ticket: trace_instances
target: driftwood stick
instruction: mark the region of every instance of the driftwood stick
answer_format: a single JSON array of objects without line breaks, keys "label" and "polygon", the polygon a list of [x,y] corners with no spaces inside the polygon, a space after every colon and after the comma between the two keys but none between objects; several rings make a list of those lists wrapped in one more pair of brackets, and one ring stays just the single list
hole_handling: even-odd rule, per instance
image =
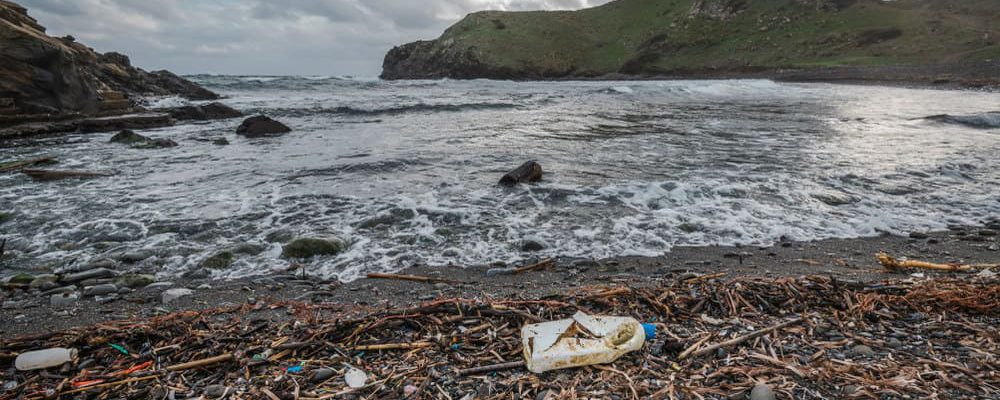
[{"label": "driftwood stick", "polygon": [[755,331],[749,334],[738,337],[734,339],[713,345],[694,351],[692,349],[702,343],[698,343],[682,353],[679,359],[684,359],[692,357],[699,357],[714,352],[720,348],[730,347],[765,335],[778,330],[804,322],[804,318],[800,317],[773,326]]},{"label": "driftwood stick", "polygon": [[233,360],[233,353],[218,356],[170,366],[165,369],[165,370],[170,372],[187,370]]},{"label": "driftwood stick", "polygon": [[971,265],[949,264],[941,264],[912,260],[906,260],[904,261],[898,260],[884,253],[880,253],[875,256],[881,264],[888,270],[895,271],[914,268],[919,269],[925,269],[939,271],[969,271],[975,268]]},{"label": "driftwood stick", "polygon": [[5,164],[0,164],[0,172],[5,172],[19,170],[24,168],[30,166],[43,163],[47,163],[55,160],[54,157],[47,156],[45,157],[41,157]]},{"label": "driftwood stick", "polygon": [[88,391],[96,389],[101,389],[123,385],[132,383],[142,381],[159,378],[159,375],[151,375],[143,377],[133,378],[120,381],[89,386],[64,392],[59,394],[62,395],[77,393]]},{"label": "driftwood stick", "polygon": [[88,179],[102,177],[109,177],[113,175],[107,173],[87,171],[70,171],[52,170],[30,169],[22,169],[21,172],[38,181],[48,181],[66,179]]},{"label": "driftwood stick", "polygon": [[392,350],[404,350],[424,348],[433,346],[435,344],[431,342],[416,342],[412,343],[398,343],[354,346],[353,350],[358,351],[369,351]]},{"label": "driftwood stick", "polygon": [[511,362],[477,367],[465,369],[460,369],[457,375],[461,376],[504,370],[524,367],[526,365],[524,361],[518,361],[514,362]]},{"label": "driftwood stick", "polygon": [[545,269],[550,267],[555,264],[553,259],[546,259],[538,263],[518,268],[512,271],[513,274],[519,274],[525,272],[541,269]]},{"label": "driftwood stick", "polygon": [[453,280],[412,275],[391,274],[381,273],[370,273],[366,275],[368,279],[377,279],[400,280],[428,283],[461,283]]}]

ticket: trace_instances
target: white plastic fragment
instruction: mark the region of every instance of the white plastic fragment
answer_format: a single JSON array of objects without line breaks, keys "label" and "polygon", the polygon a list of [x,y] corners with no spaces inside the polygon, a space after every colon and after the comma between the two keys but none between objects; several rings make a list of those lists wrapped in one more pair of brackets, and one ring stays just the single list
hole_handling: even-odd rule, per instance
[{"label": "white plastic fragment", "polygon": [[77,349],[57,348],[51,348],[49,349],[26,352],[18,355],[15,361],[15,366],[17,370],[24,371],[49,368],[63,365],[65,363],[73,361],[77,355]]},{"label": "white plastic fragment", "polygon": [[349,367],[345,375],[345,380],[347,384],[350,388],[360,388],[364,387],[367,381],[367,375],[365,372],[353,367]]},{"label": "white plastic fragment", "polygon": [[191,295],[194,293],[192,290],[184,288],[176,288],[164,291],[161,296],[161,300],[162,304],[167,304],[176,300],[183,297]]},{"label": "white plastic fragment", "polygon": [[557,369],[570,368],[596,364],[605,364],[612,363],[626,353],[642,349],[646,336],[643,324],[631,317],[591,316],[579,311],[572,318],[524,326],[521,331],[526,366],[531,372],[540,373]]}]

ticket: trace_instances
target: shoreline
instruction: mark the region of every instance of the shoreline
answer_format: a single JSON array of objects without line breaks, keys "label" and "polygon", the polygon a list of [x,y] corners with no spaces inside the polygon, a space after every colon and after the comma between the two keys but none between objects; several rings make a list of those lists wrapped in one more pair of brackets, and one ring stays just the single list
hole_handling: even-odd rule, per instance
[{"label": "shoreline", "polygon": [[[955,227],[949,231],[913,234],[909,237],[887,235],[850,239],[831,239],[809,242],[783,242],[771,247],[725,246],[679,247],[659,257],[622,257],[600,260],[556,258],[552,268],[507,275],[488,272],[493,266],[447,267],[415,266],[397,273],[457,281],[461,283],[429,283],[365,278],[346,283],[290,273],[219,282],[212,279],[172,279],[170,284],[158,283],[99,302],[93,297],[81,297],[66,308],[56,307],[37,290],[5,289],[0,297],[0,320],[11,321],[0,328],[0,334],[8,337],[58,331],[119,320],[141,320],[173,312],[210,309],[223,306],[269,304],[291,301],[318,304],[332,304],[369,311],[406,307],[441,298],[542,298],[578,287],[616,283],[642,286],[657,281],[725,273],[718,278],[725,280],[744,278],[778,279],[808,275],[821,275],[848,282],[869,283],[907,276],[888,273],[875,261],[875,254],[884,251],[895,257],[946,263],[996,263],[1000,258],[1000,249],[994,224],[984,227]],[[192,294],[162,305],[162,293],[167,289],[190,289]],[[930,276],[931,272],[915,271]]]},{"label": "shoreline", "polygon": [[1000,62],[980,62],[963,64],[913,65],[908,64],[877,66],[845,66],[814,68],[789,68],[785,67],[765,68],[701,69],[630,74],[615,73],[593,76],[528,76],[502,75],[471,78],[442,77],[430,78],[379,78],[386,81],[432,79],[473,80],[477,79],[508,80],[518,82],[540,81],[545,82],[598,81],[715,80],[760,79],[794,83],[818,83],[948,90],[980,90],[992,92],[1000,91]]}]

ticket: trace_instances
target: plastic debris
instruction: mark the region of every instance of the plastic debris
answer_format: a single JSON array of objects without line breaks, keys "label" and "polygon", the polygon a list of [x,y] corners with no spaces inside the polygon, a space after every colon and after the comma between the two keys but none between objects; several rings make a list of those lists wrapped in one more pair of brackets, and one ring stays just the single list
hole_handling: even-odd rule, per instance
[{"label": "plastic debris", "polygon": [[287,367],[285,372],[292,373],[300,373],[303,371],[303,367],[301,365],[297,365],[295,366]]},{"label": "plastic debris", "polygon": [[184,288],[177,288],[175,289],[170,289],[163,292],[161,296],[161,301],[163,304],[167,304],[176,300],[183,297],[191,295],[194,293],[192,290]]},{"label": "plastic debris", "polygon": [[355,389],[364,387],[366,383],[368,378],[365,372],[353,367],[349,367],[345,375],[345,380],[349,387]]},{"label": "plastic debris", "polygon": [[526,367],[534,373],[542,373],[551,370],[612,363],[626,353],[641,349],[646,339],[647,328],[631,317],[592,316],[578,311],[572,318],[524,326],[521,331]]},{"label": "plastic debris", "polygon": [[24,371],[49,368],[63,365],[65,363],[73,361],[77,355],[77,349],[57,348],[52,348],[43,350],[26,352],[18,356],[15,360],[15,366],[17,370]]},{"label": "plastic debris", "polygon": [[113,344],[109,344],[111,347],[125,355],[130,355],[129,351],[124,347],[120,345],[111,343]]}]

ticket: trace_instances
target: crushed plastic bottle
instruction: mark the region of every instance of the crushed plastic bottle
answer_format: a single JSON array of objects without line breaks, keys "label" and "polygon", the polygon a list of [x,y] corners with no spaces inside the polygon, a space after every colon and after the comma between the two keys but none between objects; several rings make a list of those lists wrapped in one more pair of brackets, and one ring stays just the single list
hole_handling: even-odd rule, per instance
[{"label": "crushed plastic bottle", "polygon": [[611,363],[627,353],[641,349],[648,336],[655,335],[655,325],[643,324],[631,317],[592,316],[578,311],[572,318],[524,326],[521,331],[526,367],[534,373],[541,373],[552,370]]},{"label": "crushed plastic bottle", "polygon": [[65,363],[70,362],[76,359],[77,353],[77,349],[57,348],[51,348],[43,350],[26,352],[19,355],[15,360],[15,366],[17,370],[24,371],[49,368],[63,365]]}]

